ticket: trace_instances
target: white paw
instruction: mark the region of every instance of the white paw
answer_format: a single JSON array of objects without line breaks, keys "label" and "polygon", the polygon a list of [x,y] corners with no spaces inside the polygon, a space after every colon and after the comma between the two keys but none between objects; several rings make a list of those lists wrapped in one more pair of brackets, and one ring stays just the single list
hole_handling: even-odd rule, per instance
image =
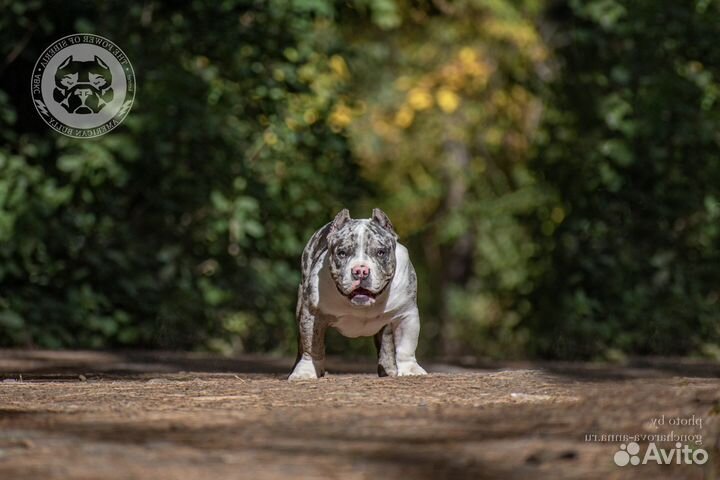
[{"label": "white paw", "polygon": [[305,380],[310,379],[317,379],[318,377],[313,361],[302,359],[298,362],[293,371],[288,378],[289,381]]},{"label": "white paw", "polygon": [[397,376],[406,376],[425,375],[428,373],[416,362],[398,362],[397,367]]}]

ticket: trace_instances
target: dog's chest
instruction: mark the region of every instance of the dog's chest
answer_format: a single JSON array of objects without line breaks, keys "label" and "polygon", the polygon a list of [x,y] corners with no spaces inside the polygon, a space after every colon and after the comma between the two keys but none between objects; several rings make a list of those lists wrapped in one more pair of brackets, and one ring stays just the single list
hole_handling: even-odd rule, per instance
[{"label": "dog's chest", "polygon": [[373,317],[365,317],[348,314],[330,319],[329,325],[335,328],[344,336],[351,337],[372,336],[378,332],[382,327],[388,323],[387,317],[381,314]]}]

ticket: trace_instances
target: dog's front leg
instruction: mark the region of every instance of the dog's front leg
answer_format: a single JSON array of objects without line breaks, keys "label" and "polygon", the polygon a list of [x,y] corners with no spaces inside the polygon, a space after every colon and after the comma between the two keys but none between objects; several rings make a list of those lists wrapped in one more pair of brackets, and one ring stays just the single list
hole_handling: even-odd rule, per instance
[{"label": "dog's front leg", "polygon": [[327,323],[317,315],[313,313],[304,304],[299,306],[298,311],[298,323],[299,331],[298,354],[295,367],[287,380],[294,380],[315,379],[324,375],[325,349],[325,335]]},{"label": "dog's front leg", "polygon": [[393,321],[392,325],[395,345],[395,357],[398,376],[417,375],[424,375],[427,373],[417,362],[415,355],[418,342],[420,326],[419,314],[417,308],[415,308],[403,317]]}]

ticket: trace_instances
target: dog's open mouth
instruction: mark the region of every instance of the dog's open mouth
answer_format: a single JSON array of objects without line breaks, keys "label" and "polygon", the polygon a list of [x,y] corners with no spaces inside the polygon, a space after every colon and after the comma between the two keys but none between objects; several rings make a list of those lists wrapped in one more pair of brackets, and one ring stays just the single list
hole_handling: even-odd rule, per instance
[{"label": "dog's open mouth", "polygon": [[369,290],[361,287],[358,287],[349,294],[350,299],[352,299],[358,296],[364,296],[369,297],[374,299],[377,295]]},{"label": "dog's open mouth", "polygon": [[358,287],[348,294],[347,296],[352,304],[359,305],[370,305],[374,303],[377,296],[377,293],[372,292],[369,290],[362,287]]},{"label": "dog's open mouth", "polygon": [[336,287],[339,293],[347,298],[351,304],[359,306],[366,306],[373,305],[378,297],[385,291],[389,284],[389,282],[378,291],[375,292],[359,286],[348,293],[345,293],[336,283]]}]

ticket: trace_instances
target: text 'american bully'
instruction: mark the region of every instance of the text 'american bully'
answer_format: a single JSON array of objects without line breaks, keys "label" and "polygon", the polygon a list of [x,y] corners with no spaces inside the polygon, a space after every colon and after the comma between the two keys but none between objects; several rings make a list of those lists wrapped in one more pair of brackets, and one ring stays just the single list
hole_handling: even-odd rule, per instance
[{"label": "text 'american bully'", "polygon": [[374,209],[371,219],[351,219],[348,210],[344,208],[336,217],[313,235],[304,250],[302,258],[302,280],[299,288],[296,314],[299,328],[299,347],[297,361],[288,380],[314,379],[324,375],[325,346],[324,340],[327,327],[333,327],[346,337],[374,336],[378,354],[378,375],[384,376],[425,375],[426,371],[418,365],[415,356],[420,326],[416,297],[416,275],[406,248],[397,241],[397,235],[387,215],[379,209]]}]

